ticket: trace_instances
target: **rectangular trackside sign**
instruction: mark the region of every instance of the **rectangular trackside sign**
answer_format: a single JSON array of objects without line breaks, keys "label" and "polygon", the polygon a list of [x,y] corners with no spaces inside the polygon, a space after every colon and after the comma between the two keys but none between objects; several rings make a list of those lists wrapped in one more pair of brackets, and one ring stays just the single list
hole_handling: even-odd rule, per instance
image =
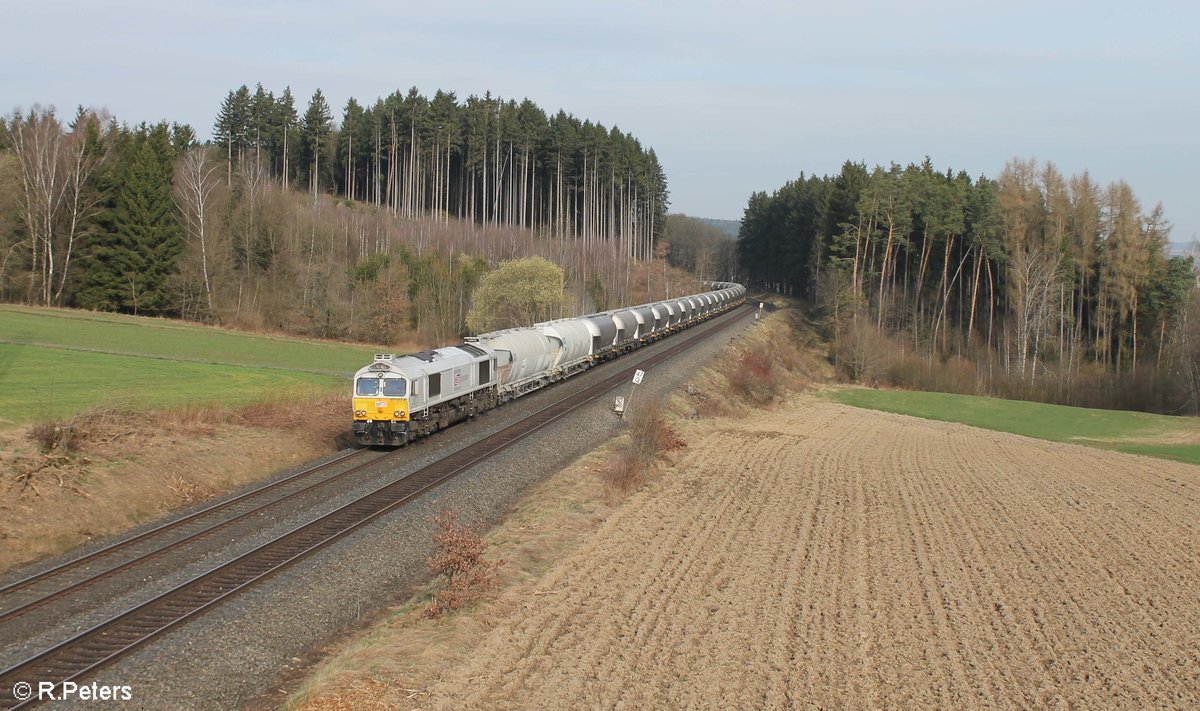
[{"label": "rectangular trackside sign", "polygon": [[636,369],[633,378],[633,384],[640,384],[644,378],[645,372],[640,369]]}]

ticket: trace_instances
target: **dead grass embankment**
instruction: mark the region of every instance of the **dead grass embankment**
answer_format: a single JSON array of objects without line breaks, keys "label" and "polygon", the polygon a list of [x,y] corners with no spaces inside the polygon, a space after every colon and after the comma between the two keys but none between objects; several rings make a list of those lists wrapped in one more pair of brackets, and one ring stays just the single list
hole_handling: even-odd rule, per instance
[{"label": "dead grass embankment", "polygon": [[56,554],[154,520],[171,511],[198,502],[336,450],[346,427],[344,396],[306,396],[233,408],[214,405],[191,406],[156,412],[100,407],[60,421],[44,421],[0,433],[0,571]]}]

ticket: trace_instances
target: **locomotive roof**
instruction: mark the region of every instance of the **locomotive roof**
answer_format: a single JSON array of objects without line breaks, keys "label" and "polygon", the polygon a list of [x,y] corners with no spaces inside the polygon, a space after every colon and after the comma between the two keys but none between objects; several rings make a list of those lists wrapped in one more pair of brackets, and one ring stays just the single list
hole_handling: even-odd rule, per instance
[{"label": "locomotive roof", "polygon": [[356,376],[363,374],[391,373],[411,378],[430,373],[442,372],[450,368],[467,365],[489,356],[488,351],[476,344],[465,343],[458,345],[434,349],[398,356],[388,360],[378,359],[357,371]]}]

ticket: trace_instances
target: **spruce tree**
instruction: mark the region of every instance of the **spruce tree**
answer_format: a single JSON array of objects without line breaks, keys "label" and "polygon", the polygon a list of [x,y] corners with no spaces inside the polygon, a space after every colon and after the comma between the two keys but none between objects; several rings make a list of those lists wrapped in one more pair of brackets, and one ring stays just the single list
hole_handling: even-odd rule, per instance
[{"label": "spruce tree", "polygon": [[247,136],[250,130],[251,95],[247,86],[243,85],[235,91],[230,91],[220,108],[214,127],[214,143],[222,147],[229,163],[229,169],[226,180],[231,180],[233,165],[240,160],[247,147]]},{"label": "spruce tree", "polygon": [[169,289],[178,256],[182,251],[182,235],[172,199],[171,184],[175,154],[168,127],[163,123],[150,128],[143,125],[124,149],[118,169],[111,178],[112,200],[97,222],[98,230],[93,234],[83,259],[85,271],[78,297],[79,305],[88,308],[119,311],[137,314],[165,314],[175,310]]},{"label": "spruce tree", "polygon": [[316,89],[302,120],[301,130],[303,158],[308,171],[310,182],[310,189],[314,194],[320,191],[322,185],[330,185],[332,174],[332,166],[328,155],[323,155],[326,151],[326,143],[332,128],[332,112],[321,90]]},{"label": "spruce tree", "polygon": [[272,123],[271,147],[270,151],[272,169],[285,185],[290,184],[296,171],[295,160],[299,138],[297,131],[298,121],[293,94],[288,86],[276,101]]}]

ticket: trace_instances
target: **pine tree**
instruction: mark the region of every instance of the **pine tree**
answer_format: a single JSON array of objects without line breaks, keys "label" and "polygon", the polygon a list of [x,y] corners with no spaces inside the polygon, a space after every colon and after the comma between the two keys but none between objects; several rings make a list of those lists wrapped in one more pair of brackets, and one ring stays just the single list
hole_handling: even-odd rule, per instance
[{"label": "pine tree", "polygon": [[269,141],[271,166],[273,173],[278,176],[284,185],[290,184],[296,171],[294,158],[297,154],[298,136],[298,117],[296,112],[294,98],[288,86],[276,102]]},{"label": "pine tree", "polygon": [[246,85],[242,85],[238,90],[229,92],[219,111],[214,128],[214,143],[224,147],[227,160],[227,184],[231,184],[233,167],[241,158],[247,147],[247,136],[249,132],[251,95]]},{"label": "pine tree", "polygon": [[367,144],[364,140],[365,111],[354,98],[350,98],[343,110],[343,117],[337,140],[337,183],[339,191],[350,199],[356,199],[362,188],[364,179],[360,172],[360,167],[364,165],[363,157],[367,154]]},{"label": "pine tree", "polygon": [[85,275],[77,298],[80,305],[89,308],[120,311],[138,314],[162,314],[174,311],[170,290],[170,282],[183,246],[181,228],[175,212],[171,191],[171,184],[175,155],[167,125],[163,123],[152,127],[142,126],[125,147],[120,166],[114,176],[112,201],[98,221],[100,230],[90,239],[85,259]]},{"label": "pine tree", "polygon": [[275,102],[274,96],[259,83],[256,88],[248,103],[247,114],[248,121],[247,130],[247,145],[254,159],[264,161],[268,158],[264,153],[271,133],[271,129],[274,122]]},{"label": "pine tree", "polygon": [[326,154],[326,143],[332,128],[332,112],[321,90],[317,89],[313,94],[303,118],[300,129],[301,137],[301,154],[304,164],[308,170],[310,191],[314,194],[318,193],[323,185],[331,184],[332,169],[331,162]]}]

